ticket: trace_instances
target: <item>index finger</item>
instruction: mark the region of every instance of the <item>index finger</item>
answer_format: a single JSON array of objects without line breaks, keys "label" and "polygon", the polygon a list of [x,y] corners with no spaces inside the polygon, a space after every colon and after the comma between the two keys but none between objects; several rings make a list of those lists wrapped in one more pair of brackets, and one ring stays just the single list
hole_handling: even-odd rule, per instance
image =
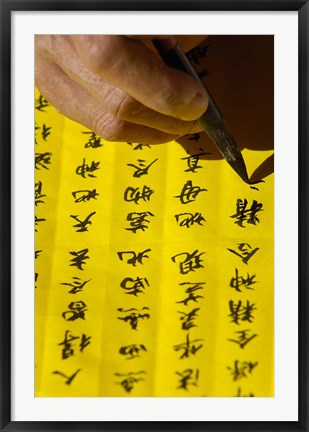
[{"label": "index finger", "polygon": [[196,120],[207,110],[208,100],[205,90],[197,80],[182,72],[167,66],[149,49],[141,42],[124,36],[93,36],[84,35],[71,37],[80,56],[85,65],[96,74],[120,88],[144,105],[151,109],[166,115],[186,120]]}]

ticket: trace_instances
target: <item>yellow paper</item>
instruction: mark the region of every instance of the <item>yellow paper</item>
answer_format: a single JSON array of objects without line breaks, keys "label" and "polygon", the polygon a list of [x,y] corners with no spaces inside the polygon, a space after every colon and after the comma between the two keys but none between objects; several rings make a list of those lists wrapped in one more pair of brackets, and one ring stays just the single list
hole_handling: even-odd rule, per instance
[{"label": "yellow paper", "polygon": [[[36,186],[35,190],[36,238],[35,342],[36,356],[35,396],[107,396],[229,397],[244,396],[269,397],[274,395],[273,338],[274,277],[273,266],[273,174],[266,177],[264,182],[252,187],[242,182],[224,160],[209,160],[195,136],[189,136],[184,147],[175,142],[150,146],[138,144],[107,142],[82,126],[61,115],[36,90]],[[250,173],[272,155],[271,151],[244,150],[243,155]]]}]

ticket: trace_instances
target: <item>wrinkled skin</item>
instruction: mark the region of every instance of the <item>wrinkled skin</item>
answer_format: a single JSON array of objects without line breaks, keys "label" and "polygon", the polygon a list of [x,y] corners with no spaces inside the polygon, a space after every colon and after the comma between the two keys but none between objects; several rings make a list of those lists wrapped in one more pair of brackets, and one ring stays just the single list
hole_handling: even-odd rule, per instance
[{"label": "wrinkled skin", "polygon": [[[153,48],[150,37],[141,36],[63,35],[37,35],[35,39],[36,67],[36,85],[44,97],[49,101],[64,115],[94,131],[108,141],[126,141],[153,144],[171,141],[183,135],[200,131],[196,121],[206,110],[208,102],[204,89],[196,80],[184,73],[166,66]],[[176,38],[186,52],[200,43],[206,36],[181,36]],[[166,36],[153,36],[166,39]]]}]

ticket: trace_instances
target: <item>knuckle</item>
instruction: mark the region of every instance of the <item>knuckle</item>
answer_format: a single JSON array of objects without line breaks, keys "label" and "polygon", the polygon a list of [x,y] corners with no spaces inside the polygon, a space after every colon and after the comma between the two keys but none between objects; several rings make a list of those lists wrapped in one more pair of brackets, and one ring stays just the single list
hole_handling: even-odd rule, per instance
[{"label": "knuckle", "polygon": [[95,73],[99,74],[112,68],[115,62],[115,50],[117,53],[116,46],[116,40],[117,36],[103,36],[99,37],[95,36],[82,36],[81,43],[84,55],[84,59],[87,66]]},{"label": "knuckle", "polygon": [[181,101],[179,99],[179,91],[175,85],[174,84],[174,83],[168,80],[164,85],[162,85],[160,90],[158,93],[158,97],[157,102],[159,107],[163,112],[170,113],[177,113],[182,107]]},{"label": "knuckle", "polygon": [[120,120],[130,120],[134,115],[134,113],[136,109],[136,102],[131,96],[127,95],[124,95],[119,101],[114,104],[112,113],[114,117]]},{"label": "knuckle", "polygon": [[125,123],[118,119],[112,117],[105,112],[99,111],[92,115],[91,122],[91,127],[90,129],[94,131],[100,135],[104,140],[113,142],[125,140]]}]

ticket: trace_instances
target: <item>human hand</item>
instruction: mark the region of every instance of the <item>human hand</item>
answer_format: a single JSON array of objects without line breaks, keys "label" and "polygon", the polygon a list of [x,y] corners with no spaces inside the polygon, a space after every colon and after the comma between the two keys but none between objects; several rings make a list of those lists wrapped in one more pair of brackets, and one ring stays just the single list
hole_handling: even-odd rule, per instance
[{"label": "human hand", "polygon": [[[109,141],[141,142],[147,144],[167,142],[184,135],[201,131],[196,121],[207,109],[207,97],[203,88],[195,79],[184,73],[166,66],[151,47],[150,38],[139,37],[88,35],[77,36],[61,35],[37,35],[35,39],[36,69],[36,84],[42,95],[56,107],[62,114],[83,125]],[[181,38],[180,43],[187,48],[192,48],[197,38],[188,36],[191,40]]]}]

